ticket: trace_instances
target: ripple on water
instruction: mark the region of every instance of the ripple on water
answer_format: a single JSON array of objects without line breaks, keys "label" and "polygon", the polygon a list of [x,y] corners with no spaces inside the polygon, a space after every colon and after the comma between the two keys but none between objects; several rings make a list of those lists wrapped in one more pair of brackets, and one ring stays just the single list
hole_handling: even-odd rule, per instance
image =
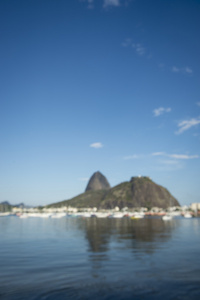
[{"label": "ripple on water", "polygon": [[172,281],[170,282],[159,282],[152,281],[151,283],[133,284],[128,286],[126,283],[115,283],[113,284],[103,283],[83,285],[73,287],[69,287],[71,286],[45,291],[22,291],[15,293],[14,291],[7,294],[0,294],[0,299],[9,300],[50,300],[65,299],[69,300],[73,299],[80,300],[88,300],[92,299],[99,300],[147,300],[166,300],[199,300],[200,292],[200,286],[197,282],[189,284],[188,283],[181,283]]}]

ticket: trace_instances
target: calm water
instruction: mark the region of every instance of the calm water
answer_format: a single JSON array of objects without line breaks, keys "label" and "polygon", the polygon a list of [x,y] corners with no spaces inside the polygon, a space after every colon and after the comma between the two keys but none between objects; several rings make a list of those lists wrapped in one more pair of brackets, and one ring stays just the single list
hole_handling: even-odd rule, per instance
[{"label": "calm water", "polygon": [[175,219],[171,221],[164,221],[160,219],[143,219],[139,220],[123,219],[99,219],[93,218],[89,219],[75,218],[49,219],[35,218],[21,219],[17,217],[0,217],[0,299],[106,299],[200,299],[200,219],[196,218],[190,219]]}]

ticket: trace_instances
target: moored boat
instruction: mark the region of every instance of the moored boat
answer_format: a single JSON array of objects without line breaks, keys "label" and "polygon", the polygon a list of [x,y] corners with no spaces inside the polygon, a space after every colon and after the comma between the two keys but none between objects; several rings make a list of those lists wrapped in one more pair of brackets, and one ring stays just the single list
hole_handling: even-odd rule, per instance
[{"label": "moored boat", "polygon": [[192,217],[191,213],[188,212],[184,214],[184,217],[187,218],[192,218]]},{"label": "moored boat", "polygon": [[56,213],[52,215],[51,214],[51,218],[61,218],[66,216],[66,213]]},{"label": "moored boat", "polygon": [[19,218],[28,218],[28,214],[22,213],[24,214],[19,215]]},{"label": "moored boat", "polygon": [[171,220],[172,219],[172,215],[168,214],[167,214],[163,216],[162,219],[163,220]]}]

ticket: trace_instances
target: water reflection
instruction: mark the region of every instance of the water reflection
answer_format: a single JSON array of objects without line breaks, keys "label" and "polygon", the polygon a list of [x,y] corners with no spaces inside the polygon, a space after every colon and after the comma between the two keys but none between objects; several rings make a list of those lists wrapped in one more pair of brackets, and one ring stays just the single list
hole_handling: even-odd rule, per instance
[{"label": "water reflection", "polygon": [[[103,282],[116,282],[120,281],[131,285],[139,279],[157,277],[152,271],[159,260],[162,265],[162,256],[159,258],[160,248],[165,249],[167,243],[170,242],[180,224],[179,220],[172,220],[169,222],[164,222],[161,218],[153,219],[148,218],[137,220],[133,220],[129,218],[118,219],[112,218],[109,219],[88,218],[80,220],[79,227],[84,233],[85,238],[88,244],[88,259],[91,272],[90,273],[94,281]],[[155,264],[155,256],[157,256],[157,261]]]},{"label": "water reflection", "polygon": [[88,242],[89,247],[89,251],[95,253],[102,252],[106,252],[110,250],[111,244],[115,243],[122,247],[129,249],[131,248],[135,250],[142,251],[148,253],[153,253],[156,249],[160,247],[171,238],[173,232],[179,225],[179,220],[173,220],[169,222],[164,222],[161,218],[153,219],[148,219],[148,218],[137,220],[133,220],[128,218],[118,219],[108,219],[88,218],[82,220],[80,228],[85,231],[85,237]]},{"label": "water reflection", "polygon": [[89,243],[89,251],[96,252],[104,252],[108,251],[110,238],[112,234],[112,232],[113,228],[107,223],[110,223],[108,219],[88,218],[86,218],[84,224],[85,236]]}]

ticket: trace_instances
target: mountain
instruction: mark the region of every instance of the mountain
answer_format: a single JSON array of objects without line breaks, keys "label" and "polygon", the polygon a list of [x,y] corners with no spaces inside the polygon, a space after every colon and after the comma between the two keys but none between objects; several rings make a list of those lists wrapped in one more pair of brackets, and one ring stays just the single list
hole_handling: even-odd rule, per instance
[{"label": "mountain", "polygon": [[9,203],[8,201],[4,201],[0,203],[0,211],[2,212],[11,211],[13,207],[24,208],[28,208],[32,206],[27,206],[23,203],[15,204],[14,205]]},{"label": "mountain", "polygon": [[0,203],[0,204],[5,205],[11,205],[8,201],[4,201]]},{"label": "mountain", "polygon": [[0,203],[0,212],[4,212],[11,211],[12,207],[10,203],[8,201],[4,201]]},{"label": "mountain", "polygon": [[[69,200],[64,201],[49,205],[48,207],[52,207],[69,206],[80,208],[92,207],[96,207],[99,209],[111,209],[117,206],[121,209],[121,208],[126,207],[130,208],[139,207],[145,207],[149,208],[155,207],[166,208],[170,206],[180,206],[179,202],[173,197],[167,189],[155,183],[148,177],[132,177],[130,181],[122,183],[112,188],[108,189],[108,185],[102,185],[107,187],[103,189],[101,185],[99,185],[98,180],[92,178],[101,177],[95,173],[91,178],[87,186],[85,192]],[[89,184],[92,180],[92,187],[88,191],[88,186],[91,187]],[[95,183],[93,186],[93,182]]]},{"label": "mountain", "polygon": [[122,183],[114,187],[105,195],[104,199],[102,199],[101,206],[105,208],[112,208],[116,206],[121,208],[126,207],[145,207],[150,208],[155,207],[166,208],[170,206],[180,206],[179,202],[171,195],[167,189],[155,183],[148,177],[132,177],[130,181]]},{"label": "mountain", "polygon": [[92,190],[93,191],[102,190],[106,190],[110,189],[110,185],[108,181],[105,176],[98,171],[94,173],[91,177],[85,190],[85,192]]}]

